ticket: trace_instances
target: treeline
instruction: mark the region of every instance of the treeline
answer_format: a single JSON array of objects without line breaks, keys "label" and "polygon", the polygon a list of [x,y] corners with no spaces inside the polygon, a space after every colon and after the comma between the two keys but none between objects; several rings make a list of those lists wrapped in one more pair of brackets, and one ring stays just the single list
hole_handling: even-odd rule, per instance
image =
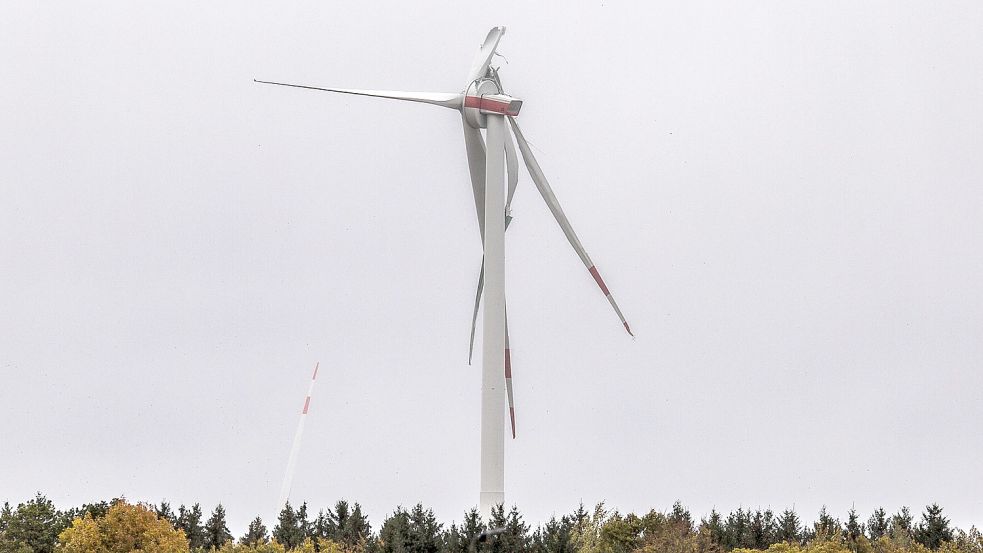
[{"label": "treeline", "polygon": [[[533,530],[516,508],[495,510],[486,525],[475,508],[465,513],[460,523],[438,523],[432,510],[419,504],[408,510],[398,507],[374,532],[359,504],[342,501],[313,515],[306,503],[296,508],[287,503],[271,531],[258,516],[250,523],[245,534],[235,539],[227,527],[225,507],[217,505],[206,518],[199,503],[174,509],[168,504],[130,504],[124,499],[89,504],[61,511],[40,494],[15,508],[5,503],[0,514],[0,553],[107,553],[141,551],[156,553],[282,553],[288,551],[307,553],[472,553],[515,553],[744,553],[761,549],[774,553],[983,553],[983,537],[975,527],[965,531],[952,527],[938,504],[928,505],[917,520],[906,506],[890,516],[882,507],[863,520],[852,508],[842,520],[821,509],[816,520],[805,524],[793,509],[781,511],[740,508],[726,515],[714,511],[697,521],[678,501],[666,512],[653,510],[639,516],[606,509],[603,503],[588,511],[582,504],[573,513],[553,518]],[[473,544],[473,540],[486,528],[505,528],[503,533],[486,543]]]}]

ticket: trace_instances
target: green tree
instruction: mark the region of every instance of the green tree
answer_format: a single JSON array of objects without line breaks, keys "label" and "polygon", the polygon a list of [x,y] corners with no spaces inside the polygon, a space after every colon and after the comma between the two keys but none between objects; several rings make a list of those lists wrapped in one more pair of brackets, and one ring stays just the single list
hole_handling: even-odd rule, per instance
[{"label": "green tree", "polygon": [[777,541],[776,535],[777,531],[775,518],[773,513],[769,508],[762,512],[759,508],[750,520],[750,538],[754,548],[759,549],[765,549]]},{"label": "green tree", "polygon": [[725,530],[725,526],[721,515],[714,508],[708,517],[705,517],[701,520],[698,532],[713,544],[720,546],[723,545]]},{"label": "green tree", "polygon": [[218,504],[211,515],[204,528],[205,540],[205,547],[214,548],[220,548],[226,543],[232,540],[232,536],[227,526],[225,508],[220,504]]},{"label": "green tree", "polygon": [[[280,513],[277,526],[273,529],[273,538],[288,549],[292,549],[300,545],[307,536],[307,530],[298,516],[298,512],[294,510],[288,501]],[[302,507],[306,516],[306,503]]]},{"label": "green tree", "polygon": [[409,514],[401,507],[397,507],[395,511],[383,521],[382,525],[379,532],[379,537],[377,546],[379,553],[410,553],[409,534]]},{"label": "green tree", "polygon": [[776,540],[790,544],[799,544],[802,540],[802,528],[799,518],[793,509],[785,509],[782,514],[777,519]]},{"label": "green tree", "polygon": [[942,507],[934,503],[928,506],[922,515],[922,519],[914,533],[916,540],[921,544],[931,549],[938,549],[943,542],[953,541],[953,532],[949,525],[949,520],[942,515]]},{"label": "green tree", "polygon": [[265,544],[269,542],[267,529],[263,523],[261,517],[258,516],[249,523],[246,534],[240,539],[240,543],[253,546],[261,544]]},{"label": "green tree", "polygon": [[8,550],[15,551],[21,550],[25,546],[30,548],[33,553],[52,553],[55,549],[59,533],[69,525],[70,519],[64,514],[57,510],[52,502],[39,492],[28,502],[19,504],[16,509],[11,509],[9,504],[5,504],[0,516],[2,528],[2,535],[0,535],[0,545]]},{"label": "green tree", "polygon": [[199,503],[195,503],[191,509],[187,509],[183,504],[179,506],[177,521],[175,527],[183,531],[187,539],[191,549],[198,549],[206,546],[205,532],[201,522],[202,516],[202,511]]},{"label": "green tree", "polygon": [[441,542],[441,531],[442,525],[437,522],[432,509],[424,509],[422,503],[418,503],[409,513],[408,526],[408,553],[438,553]]},{"label": "green tree", "polygon": [[878,507],[872,514],[868,520],[866,526],[868,538],[873,542],[888,534],[889,528],[889,522],[886,511],[882,507]]},{"label": "green tree", "polygon": [[889,526],[889,532],[891,537],[896,540],[911,540],[913,530],[912,526],[913,518],[908,507],[904,505],[898,513],[892,515]]},{"label": "green tree", "polygon": [[852,507],[848,512],[848,518],[843,531],[844,537],[849,547],[853,551],[857,551],[857,544],[861,537],[864,537],[865,531],[863,523],[859,522],[859,518],[854,507]]},{"label": "green tree", "polygon": [[[154,507],[155,512],[158,517],[169,522],[172,526],[177,527],[177,517],[172,510],[170,505],[166,500],[162,500],[159,505]],[[100,516],[95,514],[92,516]]]},{"label": "green tree", "polygon": [[813,533],[814,539],[821,541],[830,541],[839,542],[842,536],[843,531],[839,520],[829,515],[824,504],[819,513],[819,517],[813,525]]}]

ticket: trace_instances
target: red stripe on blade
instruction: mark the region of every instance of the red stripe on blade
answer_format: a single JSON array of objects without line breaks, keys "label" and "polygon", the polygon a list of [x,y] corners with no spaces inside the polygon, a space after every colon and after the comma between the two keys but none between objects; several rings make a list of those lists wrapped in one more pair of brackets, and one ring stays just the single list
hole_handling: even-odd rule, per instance
[{"label": "red stripe on blade", "polygon": [[302,413],[303,414],[307,415],[308,411],[310,402],[310,396],[306,396],[304,407]]},{"label": "red stripe on blade", "polygon": [[317,362],[315,367],[312,378],[312,380],[315,380],[316,378],[319,366],[319,362]]},{"label": "red stripe on blade", "polygon": [[604,294],[606,296],[611,295],[608,289],[595,266],[591,266],[589,271]]},{"label": "red stripe on blade", "polygon": [[512,376],[511,372],[511,368],[510,349],[505,349],[505,378],[511,378]]}]

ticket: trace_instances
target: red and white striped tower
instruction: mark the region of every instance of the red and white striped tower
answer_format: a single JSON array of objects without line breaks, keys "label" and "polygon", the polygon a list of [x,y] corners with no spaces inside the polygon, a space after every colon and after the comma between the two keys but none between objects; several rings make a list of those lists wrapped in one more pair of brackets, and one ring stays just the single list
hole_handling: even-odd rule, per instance
[{"label": "red and white striped tower", "polygon": [[312,393],[316,379],[319,366],[319,361],[315,366],[307,394],[302,409],[288,460],[286,471],[281,489],[277,512],[282,509],[289,497],[291,489],[293,476],[296,468],[306,417],[309,411]]}]

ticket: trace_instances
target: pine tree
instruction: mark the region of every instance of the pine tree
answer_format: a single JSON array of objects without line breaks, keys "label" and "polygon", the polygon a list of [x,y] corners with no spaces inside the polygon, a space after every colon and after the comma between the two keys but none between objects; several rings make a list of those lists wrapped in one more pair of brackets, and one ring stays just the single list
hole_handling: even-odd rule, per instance
[{"label": "pine tree", "polygon": [[843,532],[844,538],[852,551],[857,551],[857,543],[860,537],[864,536],[864,525],[859,522],[859,518],[854,507],[852,507],[848,513],[848,519]]},{"label": "pine tree", "polygon": [[824,504],[820,510],[818,519],[814,524],[814,538],[821,541],[838,541],[842,535],[842,529],[839,520],[829,515]]},{"label": "pine tree", "polygon": [[194,549],[205,547],[205,534],[204,529],[201,523],[202,513],[199,503],[195,503],[189,511],[183,504],[179,506],[176,528],[184,531],[186,537],[189,543],[189,548]]},{"label": "pine tree", "polygon": [[513,506],[508,515],[504,517],[504,524],[501,526],[507,530],[498,536],[494,541],[491,549],[493,553],[529,553],[530,549],[531,541],[529,534],[529,526],[525,524],[516,506]]},{"label": "pine tree", "polygon": [[750,511],[744,511],[740,506],[737,511],[730,513],[727,518],[724,525],[724,545],[726,549],[743,548],[753,548],[753,541],[750,530]]},{"label": "pine tree", "polygon": [[257,516],[254,520],[249,523],[246,534],[240,539],[240,543],[242,544],[254,546],[258,544],[264,544],[269,541],[267,529],[263,523],[261,517]]},{"label": "pine tree", "polygon": [[343,544],[350,548],[355,548],[362,547],[372,536],[371,527],[367,517],[363,513],[360,505],[357,501],[352,508],[350,514],[341,529],[341,540]]},{"label": "pine tree", "polygon": [[907,506],[903,506],[900,511],[891,517],[889,533],[893,538],[904,541],[912,538],[912,524],[913,518]]},{"label": "pine tree", "polygon": [[158,518],[165,520],[170,523],[173,527],[177,527],[177,517],[173,512],[169,504],[166,500],[162,500],[158,506],[154,506],[154,510]]},{"label": "pine tree", "polygon": [[422,503],[418,503],[409,513],[408,540],[408,553],[438,553],[441,541],[440,534],[442,525],[438,523],[432,510],[423,508]]},{"label": "pine tree", "polygon": [[876,509],[866,523],[867,535],[871,541],[875,541],[888,534],[889,527],[889,523],[886,512],[882,506]]},{"label": "pine tree", "polygon": [[52,502],[39,492],[28,502],[19,504],[16,509],[12,509],[6,503],[0,516],[3,520],[4,529],[0,540],[0,544],[12,551],[17,551],[25,546],[35,553],[53,553],[56,547],[58,534],[70,524],[70,520],[61,512],[57,510]]},{"label": "pine tree", "polygon": [[709,540],[711,544],[723,547],[725,538],[725,526],[721,515],[714,508],[708,517],[702,519],[699,528],[699,532]]},{"label": "pine tree", "polygon": [[791,544],[798,544],[802,542],[802,530],[800,520],[796,513],[791,509],[786,509],[779,517],[777,522],[776,539],[779,541]]},{"label": "pine tree", "polygon": [[[288,501],[280,512],[277,525],[273,531],[273,539],[283,545],[289,550],[300,545],[306,537],[305,529],[301,524],[299,519],[298,512],[294,510]],[[306,506],[301,506],[305,511],[306,516]]]},{"label": "pine tree", "polygon": [[943,542],[953,541],[953,532],[949,525],[949,520],[942,515],[942,507],[934,503],[928,506],[922,515],[922,519],[914,533],[916,540],[923,545],[931,549],[938,549]]},{"label": "pine tree", "polygon": [[397,507],[393,514],[385,519],[380,529],[377,546],[379,553],[410,553],[409,540],[409,514],[401,507]]},{"label": "pine tree", "polygon": [[204,528],[205,534],[205,547],[220,548],[226,543],[232,540],[232,536],[227,526],[226,519],[226,514],[223,506],[219,503],[214,510]]}]

